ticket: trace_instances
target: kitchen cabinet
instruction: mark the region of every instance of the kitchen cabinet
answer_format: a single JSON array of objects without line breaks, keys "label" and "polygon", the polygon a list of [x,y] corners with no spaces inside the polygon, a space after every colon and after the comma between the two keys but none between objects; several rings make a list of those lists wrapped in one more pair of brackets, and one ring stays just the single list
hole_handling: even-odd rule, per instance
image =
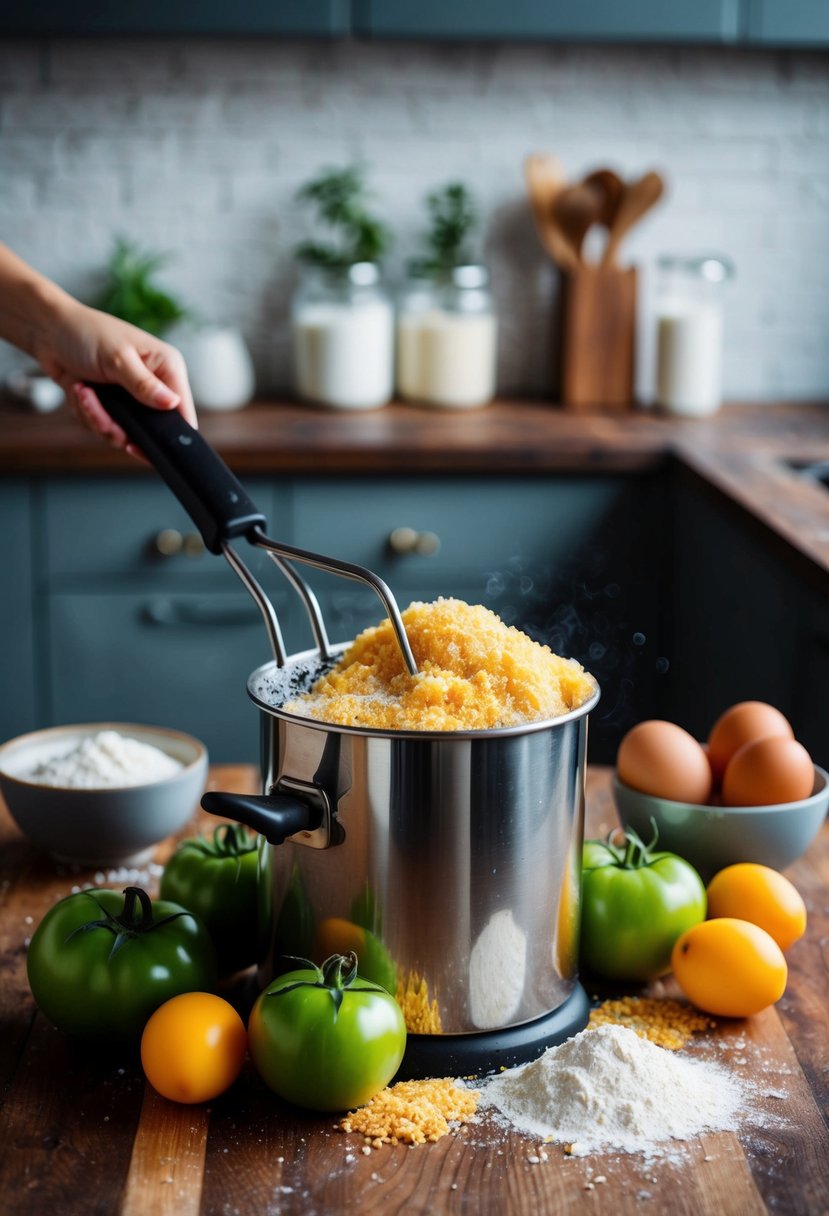
[{"label": "kitchen cabinet", "polygon": [[780,47],[829,47],[829,7],[824,0],[746,0],[748,6],[746,27],[748,42],[756,44]]},{"label": "kitchen cabinet", "polygon": [[537,40],[616,42],[627,41],[734,42],[738,36],[739,0],[678,0],[629,0],[624,5],[615,0],[596,0],[588,5],[576,0],[513,0],[508,5],[494,0],[473,5],[460,0],[354,0],[354,25],[357,35],[407,38]]},{"label": "kitchen cabinet", "polygon": [[5,5],[0,21],[0,29],[5,34],[42,35],[174,35],[178,34],[225,35],[344,36],[350,31],[350,0],[234,0],[233,5],[217,0],[142,0],[141,5],[125,4],[106,0],[102,3],[79,5],[63,0],[29,0],[24,4]]},{"label": "kitchen cabinet", "polygon": [[462,0],[240,0],[231,6],[218,0],[179,0],[173,4],[149,0],[140,5],[106,3],[74,5],[65,0],[30,0],[28,4],[5,5],[0,13],[0,33],[9,36],[92,36],[159,35],[289,37],[450,40],[549,41],[565,42],[764,45],[770,47],[829,47],[829,10],[821,0],[629,0],[624,4],[607,0],[586,4],[573,0],[514,0],[509,4],[491,0],[473,5]]},{"label": "kitchen cabinet", "polygon": [[[445,595],[489,606],[505,620],[589,667],[602,685],[604,702],[591,727],[591,755],[610,759],[621,731],[647,712],[657,694],[661,596],[652,584],[659,570],[660,477],[575,474],[556,477],[461,476],[245,478],[251,497],[265,512],[277,539],[367,566],[386,580],[401,605]],[[178,549],[166,557],[157,552],[159,539],[172,534],[193,551],[193,526],[166,486],[145,477],[55,477],[36,484],[39,509],[27,514],[26,482],[20,484],[14,536],[22,538],[13,569],[20,572],[18,615],[35,603],[33,626],[19,629],[29,648],[15,649],[14,662],[31,668],[27,684],[33,689],[32,646],[42,656],[37,685],[26,704],[8,708],[6,738],[32,726],[35,695],[38,725],[83,721],[130,720],[176,727],[203,738],[214,761],[256,760],[259,732],[244,686],[251,670],[271,658],[259,610],[224,561],[212,555]],[[385,615],[375,593],[357,583],[298,566],[318,597],[332,643],[347,641]],[[275,604],[289,654],[314,644],[303,603],[265,554],[242,543],[236,546]],[[415,542],[397,552],[391,540],[398,529],[408,529]],[[36,534],[40,565],[33,575],[27,558]]]},{"label": "kitchen cabinet", "polygon": [[[39,492],[42,568],[38,580],[36,632],[46,655],[40,681],[41,724],[107,720],[153,722],[191,732],[206,742],[211,753],[254,755],[256,748],[255,714],[245,694],[245,679],[251,670],[271,657],[260,611],[224,561],[204,552],[194,526],[170,492],[154,479],[106,478],[93,480],[60,478],[44,482]],[[266,555],[241,544],[238,551],[260,581],[271,577],[273,603],[286,626],[298,610],[295,598]],[[248,484],[252,497],[270,518],[290,511],[289,495],[265,481],[253,480]]]},{"label": "kitchen cabinet", "polygon": [[0,636],[2,648],[2,681],[0,685],[0,740],[38,726],[36,710],[35,631],[33,627],[34,603],[32,556],[33,546],[32,491],[27,481],[0,481],[0,518],[3,522],[5,572],[0,582]]},{"label": "kitchen cabinet", "polygon": [[796,735],[820,766],[829,765],[829,722],[825,709],[825,690],[829,672],[829,602],[824,595],[796,576],[746,517],[726,512],[706,487],[690,476],[679,476],[673,487],[672,611],[668,629],[674,672],[667,715],[701,739],[706,738],[715,719],[730,705],[745,699],[767,700],[777,706],[790,721]]}]

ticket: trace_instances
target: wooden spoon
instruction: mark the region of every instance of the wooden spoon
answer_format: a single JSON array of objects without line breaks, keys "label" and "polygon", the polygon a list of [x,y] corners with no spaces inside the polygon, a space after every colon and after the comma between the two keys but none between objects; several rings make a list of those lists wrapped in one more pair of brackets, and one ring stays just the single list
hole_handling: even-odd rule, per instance
[{"label": "wooden spoon", "polygon": [[553,202],[552,209],[553,218],[562,235],[572,248],[579,265],[583,265],[582,246],[588,229],[599,219],[603,205],[603,197],[598,189],[583,182],[566,187],[559,192]]},{"label": "wooden spoon", "polygon": [[624,188],[624,183],[621,177],[613,170],[606,168],[600,168],[587,175],[583,180],[584,184],[597,190],[602,196],[602,208],[596,221],[609,229],[612,225]]},{"label": "wooden spoon", "polygon": [[611,227],[608,242],[601,263],[602,268],[608,268],[617,265],[617,253],[622,240],[639,219],[659,200],[664,190],[663,178],[657,173],[652,171],[647,173],[640,180],[625,185],[616,210],[616,214]]},{"label": "wooden spoon", "polygon": [[537,231],[543,247],[555,263],[563,270],[572,271],[578,268],[578,260],[571,246],[562,235],[552,216],[553,202],[566,183],[563,169],[558,159],[547,153],[536,153],[525,157],[524,170]]}]

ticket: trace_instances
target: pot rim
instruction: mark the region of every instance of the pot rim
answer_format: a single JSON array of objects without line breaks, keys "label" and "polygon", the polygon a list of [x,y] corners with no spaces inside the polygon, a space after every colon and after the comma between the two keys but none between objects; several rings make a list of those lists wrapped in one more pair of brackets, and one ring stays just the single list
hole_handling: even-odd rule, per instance
[{"label": "pot rim", "polygon": [[[289,655],[284,665],[280,666],[273,660],[261,665],[250,674],[247,683],[248,695],[257,707],[271,716],[286,722],[330,733],[399,740],[486,740],[534,733],[567,724],[592,712],[600,700],[601,689],[597,682],[592,696],[577,708],[555,717],[529,721],[511,726],[487,729],[450,731],[428,730],[396,730],[387,728],[361,727],[326,722],[315,718],[286,712],[281,706],[269,703],[255,691],[254,685],[269,673],[286,671],[292,667],[318,667],[321,675],[324,663],[317,648]],[[335,661],[352,643],[346,642],[331,647],[331,661]]]}]

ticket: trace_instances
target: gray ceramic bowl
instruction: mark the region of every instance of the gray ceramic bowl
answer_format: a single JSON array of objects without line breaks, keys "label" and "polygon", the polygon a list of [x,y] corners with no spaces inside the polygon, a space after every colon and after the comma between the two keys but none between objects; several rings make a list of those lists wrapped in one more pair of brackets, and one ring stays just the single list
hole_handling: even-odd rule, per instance
[{"label": "gray ceramic bowl", "polygon": [[[161,727],[107,722],[49,728],[18,737],[0,746],[0,788],[14,820],[28,838],[51,853],[58,860],[94,866],[146,861],[156,843],[181,829],[192,816],[206,784],[208,761],[205,745],[187,734]],[[44,761],[70,752],[84,738],[108,729],[121,735],[155,747],[181,763],[182,768],[170,777],[144,784],[101,788],[65,788],[36,783],[29,775]]]},{"label": "gray ceramic bowl", "polygon": [[781,871],[804,853],[824,822],[829,804],[829,774],[815,765],[815,779],[812,796],[801,801],[760,807],[734,808],[681,803],[647,795],[624,785],[614,775],[614,794],[622,823],[633,828],[647,843],[653,835],[651,820],[655,820],[659,833],[659,848],[678,854],[693,864],[706,882],[721,869],[737,862],[757,862]]}]

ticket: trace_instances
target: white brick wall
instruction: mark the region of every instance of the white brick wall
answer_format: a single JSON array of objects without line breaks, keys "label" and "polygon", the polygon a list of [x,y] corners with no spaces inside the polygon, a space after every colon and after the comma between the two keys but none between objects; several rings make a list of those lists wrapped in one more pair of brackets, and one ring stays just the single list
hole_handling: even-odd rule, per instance
[{"label": "white brick wall", "polygon": [[[294,272],[292,246],[308,233],[294,192],[318,168],[359,158],[370,164],[376,196],[398,238],[389,269],[396,277],[422,226],[425,191],[460,175],[478,192],[486,218],[484,253],[491,267],[502,325],[500,383],[503,393],[546,393],[551,387],[547,335],[557,283],[535,239],[523,186],[521,162],[529,150],[556,151],[573,177],[604,163],[632,176],[657,166],[669,181],[668,198],[632,236],[627,251],[642,267],[640,390],[647,398],[650,380],[652,263],[661,251],[719,250],[732,256],[739,270],[729,302],[726,391],[734,399],[827,398],[829,387],[829,55],[684,49],[257,42],[55,41],[0,44],[0,238],[82,298],[93,291],[116,232],[175,255],[165,279],[205,316],[239,322],[255,353],[261,391],[286,392],[291,381],[286,319]],[[16,353],[0,343],[0,376],[16,361]]]}]

